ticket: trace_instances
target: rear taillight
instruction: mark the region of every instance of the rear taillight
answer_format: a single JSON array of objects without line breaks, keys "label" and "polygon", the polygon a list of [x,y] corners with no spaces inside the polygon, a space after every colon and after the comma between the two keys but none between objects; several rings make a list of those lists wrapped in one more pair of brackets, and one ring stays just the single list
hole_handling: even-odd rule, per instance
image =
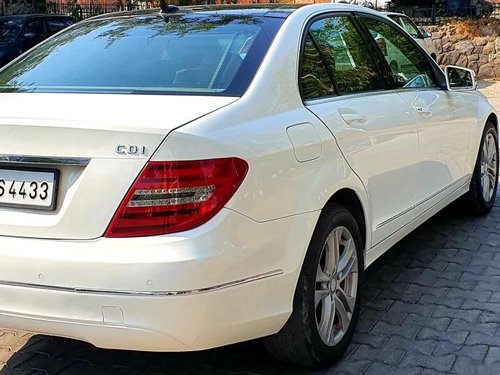
[{"label": "rear taillight", "polygon": [[189,161],[149,162],[134,182],[115,214],[105,234],[106,237],[133,237],[172,233],[192,229],[204,223],[217,214],[234,194],[242,182],[248,170],[248,165],[244,160],[237,158],[221,158],[220,159]]}]

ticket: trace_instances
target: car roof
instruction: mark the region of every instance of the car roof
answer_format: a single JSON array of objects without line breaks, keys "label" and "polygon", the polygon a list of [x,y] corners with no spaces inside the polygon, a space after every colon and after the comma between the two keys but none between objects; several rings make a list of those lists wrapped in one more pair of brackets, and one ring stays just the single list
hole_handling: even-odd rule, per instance
[{"label": "car roof", "polygon": [[[365,11],[372,14],[378,14],[379,12],[363,7],[349,4],[337,3],[299,4],[285,4],[281,3],[271,4],[267,3],[262,5],[256,4],[211,5],[187,6],[172,6],[172,12],[162,13],[166,15],[185,14],[228,15],[245,17],[247,16],[256,17],[286,18],[291,14],[301,8],[320,10],[345,11]],[[160,7],[151,9],[141,10],[123,11],[103,14],[89,18],[86,20],[108,19],[139,16],[158,15],[161,11]]]},{"label": "car roof", "polygon": [[[172,7],[173,11],[170,13],[162,13],[166,15],[187,14],[213,14],[222,15],[245,16],[266,17],[285,18],[303,4],[280,5],[267,4],[264,6],[260,6],[253,4],[249,5],[229,5],[201,6],[188,6]],[[150,8],[152,9],[124,11],[102,14],[88,19],[88,20],[105,19],[109,19],[125,17],[156,15],[161,13],[161,8]],[[174,11],[176,7],[179,11]]]}]

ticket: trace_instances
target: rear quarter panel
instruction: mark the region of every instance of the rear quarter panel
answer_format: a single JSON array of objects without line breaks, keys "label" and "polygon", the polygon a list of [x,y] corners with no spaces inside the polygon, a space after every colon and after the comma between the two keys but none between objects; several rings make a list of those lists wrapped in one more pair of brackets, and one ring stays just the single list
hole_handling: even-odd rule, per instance
[{"label": "rear quarter panel", "polygon": [[[236,156],[245,159],[249,164],[249,172],[242,185],[226,207],[245,215],[258,222],[263,222],[322,209],[335,192],[343,188],[350,188],[357,194],[364,208],[366,223],[371,222],[370,208],[364,186],[347,164],[332,134],[321,121],[304,107],[298,88],[298,70],[302,31],[308,19],[332,6],[318,5],[299,9],[291,14],[280,29],[249,88],[242,98],[230,105],[180,128],[171,133],[153,156],[153,160],[181,160]],[[310,123],[318,133],[321,153],[318,158],[300,163],[295,156],[294,149],[286,130],[291,125]],[[367,243],[371,243],[371,233],[367,233]]]}]

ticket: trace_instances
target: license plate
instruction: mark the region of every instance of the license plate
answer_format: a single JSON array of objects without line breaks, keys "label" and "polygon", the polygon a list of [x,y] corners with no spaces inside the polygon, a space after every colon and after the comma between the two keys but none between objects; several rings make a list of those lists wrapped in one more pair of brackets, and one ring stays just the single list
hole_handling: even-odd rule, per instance
[{"label": "license plate", "polygon": [[7,168],[0,166],[0,206],[17,207],[46,210],[54,210],[56,205],[56,197],[58,177],[59,173],[57,170],[41,169]]}]

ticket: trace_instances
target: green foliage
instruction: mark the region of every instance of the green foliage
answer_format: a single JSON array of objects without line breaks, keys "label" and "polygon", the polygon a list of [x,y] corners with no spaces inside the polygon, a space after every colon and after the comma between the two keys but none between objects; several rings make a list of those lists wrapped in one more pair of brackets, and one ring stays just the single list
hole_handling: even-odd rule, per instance
[{"label": "green foliage", "polygon": [[81,12],[81,7],[77,2],[77,0],[67,0],[67,10],[75,19],[80,20],[82,19]]}]

